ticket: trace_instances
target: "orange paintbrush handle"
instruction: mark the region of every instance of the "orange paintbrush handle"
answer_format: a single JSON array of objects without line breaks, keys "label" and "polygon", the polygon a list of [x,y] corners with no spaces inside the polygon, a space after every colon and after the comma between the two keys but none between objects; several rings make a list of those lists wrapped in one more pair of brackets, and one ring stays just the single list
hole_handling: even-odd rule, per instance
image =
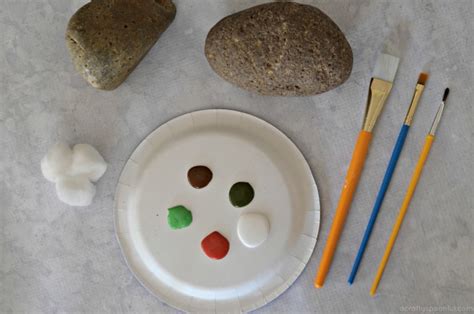
[{"label": "orange paintbrush handle", "polygon": [[323,253],[320,265],[314,283],[315,287],[319,288],[323,286],[325,278],[329,270],[337,244],[343,228],[354,194],[365,162],[372,136],[372,132],[362,130],[359,135],[355,147],[352,158],[344,183],[335,215]]}]

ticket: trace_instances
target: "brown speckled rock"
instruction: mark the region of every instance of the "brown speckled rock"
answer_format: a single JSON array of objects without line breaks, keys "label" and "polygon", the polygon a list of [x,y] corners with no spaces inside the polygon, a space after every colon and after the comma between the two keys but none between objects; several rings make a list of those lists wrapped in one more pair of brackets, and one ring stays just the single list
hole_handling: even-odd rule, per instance
[{"label": "brown speckled rock", "polygon": [[92,0],[91,2],[83,6],[72,16],[67,27],[66,40],[72,59],[77,71],[93,86],[100,89],[111,90],[120,85],[137,65],[174,19],[177,10],[171,0]]},{"label": "brown speckled rock", "polygon": [[351,74],[353,58],[351,48],[344,35],[335,23],[320,10],[312,6],[288,2],[275,2],[253,7],[226,17],[217,23],[210,31],[206,39],[205,53],[209,63],[215,72],[224,79],[244,89],[267,95],[298,96],[319,94],[335,88],[344,82]]}]

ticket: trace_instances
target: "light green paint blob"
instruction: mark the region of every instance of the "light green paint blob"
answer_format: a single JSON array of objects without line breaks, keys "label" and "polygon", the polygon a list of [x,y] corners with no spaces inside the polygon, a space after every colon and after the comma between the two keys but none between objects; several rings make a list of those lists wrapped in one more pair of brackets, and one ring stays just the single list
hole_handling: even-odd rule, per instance
[{"label": "light green paint blob", "polygon": [[168,209],[168,218],[167,216],[168,223],[170,227],[171,228],[175,230],[177,229],[181,229],[189,226],[192,222],[192,213],[185,207],[181,205],[180,205]]}]

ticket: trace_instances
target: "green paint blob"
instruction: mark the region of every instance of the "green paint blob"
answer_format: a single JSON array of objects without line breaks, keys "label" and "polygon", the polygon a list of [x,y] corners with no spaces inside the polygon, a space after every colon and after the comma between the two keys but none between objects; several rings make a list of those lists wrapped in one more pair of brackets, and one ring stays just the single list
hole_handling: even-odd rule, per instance
[{"label": "green paint blob", "polygon": [[243,207],[247,205],[253,200],[254,196],[254,191],[252,187],[249,183],[245,182],[238,182],[233,185],[230,190],[229,195],[230,202],[231,202],[233,206],[238,207]]},{"label": "green paint blob", "polygon": [[168,218],[167,216],[168,223],[171,228],[175,230],[177,229],[181,229],[189,226],[192,222],[192,213],[185,207],[181,205],[180,205],[168,209]]}]

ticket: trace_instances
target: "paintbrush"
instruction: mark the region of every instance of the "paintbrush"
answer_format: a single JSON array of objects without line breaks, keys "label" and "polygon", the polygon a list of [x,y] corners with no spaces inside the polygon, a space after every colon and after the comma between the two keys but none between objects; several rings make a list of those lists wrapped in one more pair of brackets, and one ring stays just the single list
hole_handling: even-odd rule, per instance
[{"label": "paintbrush", "polygon": [[370,291],[370,296],[374,296],[382,276],[392,250],[399,231],[409,205],[414,193],[430,151],[432,145],[435,138],[435,134],[444,110],[446,100],[449,93],[449,88],[446,88],[444,93],[443,98],[435,117],[430,130],[426,138],[421,154],[414,170],[404,199],[388,242],[382,259]]},{"label": "paintbrush", "polygon": [[314,286],[318,288],[322,287],[326,276],[328,272],[336,249],[337,243],[342,232],[344,224],[346,218],[366,159],[372,136],[372,132],[378,117],[391,90],[399,62],[399,58],[386,54],[381,54],[377,60],[372,78],[370,84],[367,103],[365,113],[362,129],[359,134],[354,150],[351,162],[346,176],[333,222],[331,227],[318,271],[314,281]]},{"label": "paintbrush", "polygon": [[379,211],[381,207],[386,193],[403,147],[419,101],[424,89],[425,84],[429,74],[424,73],[420,73],[411,102],[403,124],[400,131],[397,139],[381,185],[367,226],[361,243],[348,280],[351,285],[354,280],[369,239]]}]

